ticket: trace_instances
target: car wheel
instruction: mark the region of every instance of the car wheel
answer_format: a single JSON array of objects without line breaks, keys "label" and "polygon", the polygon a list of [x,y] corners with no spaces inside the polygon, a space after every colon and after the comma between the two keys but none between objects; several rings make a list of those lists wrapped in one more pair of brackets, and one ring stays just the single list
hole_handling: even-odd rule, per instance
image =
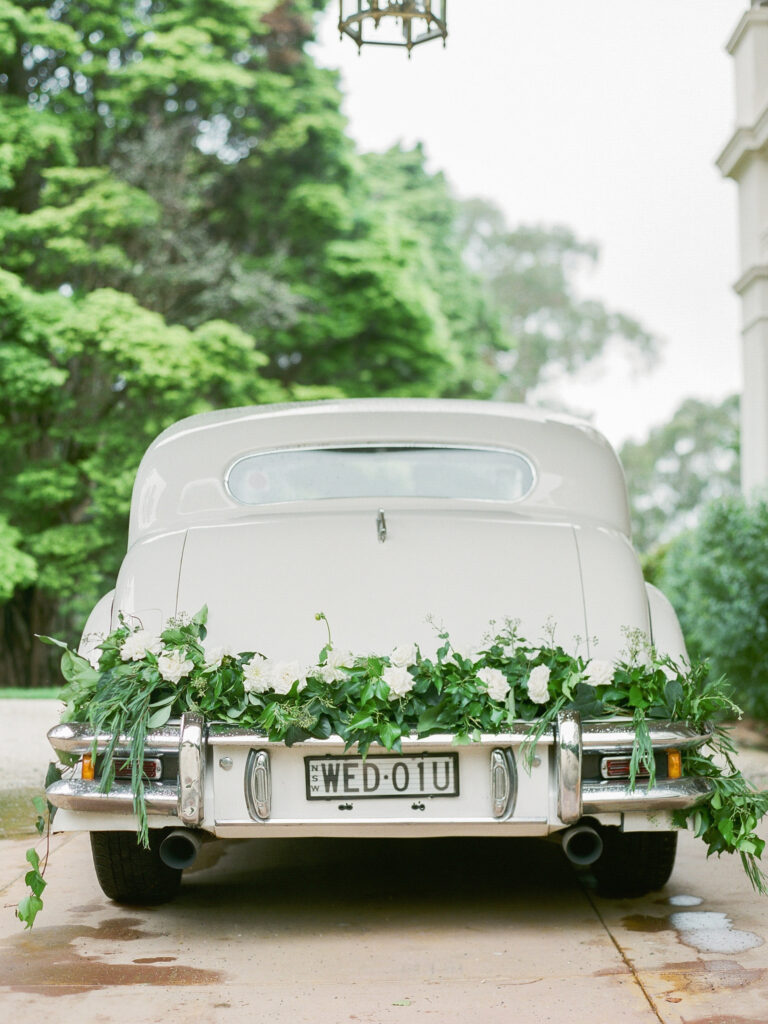
[{"label": "car wheel", "polygon": [[677,845],[677,832],[621,832],[618,828],[608,827],[601,830],[603,849],[601,856],[589,868],[597,881],[598,893],[602,896],[617,898],[641,896],[651,891],[661,888],[668,880],[673,870]]},{"label": "car wheel", "polygon": [[145,848],[140,844],[134,831],[91,832],[90,836],[93,862],[99,885],[106,896],[114,901],[131,905],[150,905],[168,902],[175,897],[180,886],[182,870],[167,866],[160,858],[159,847],[165,835],[162,831],[154,830],[149,833],[149,847]]}]

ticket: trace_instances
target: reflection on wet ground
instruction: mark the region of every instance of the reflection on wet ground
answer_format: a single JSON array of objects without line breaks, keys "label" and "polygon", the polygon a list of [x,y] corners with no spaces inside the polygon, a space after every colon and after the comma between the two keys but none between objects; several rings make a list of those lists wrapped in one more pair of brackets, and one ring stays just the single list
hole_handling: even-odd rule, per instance
[{"label": "reflection on wet ground", "polygon": [[36,834],[35,823],[37,815],[32,802],[33,797],[42,795],[43,791],[42,787],[27,787],[18,789],[0,790],[0,839],[18,838]]},{"label": "reflection on wet ground", "polygon": [[[144,919],[120,916],[100,921],[96,927],[83,924],[53,927],[36,927],[33,933],[25,933],[8,942],[3,948],[0,983],[12,991],[57,996],[121,985],[209,985],[221,980],[221,972],[183,965],[169,966],[177,960],[170,956],[135,958],[129,963],[104,962],[104,957],[114,955],[117,945],[163,934],[143,929]],[[87,955],[80,950],[87,948]]]}]

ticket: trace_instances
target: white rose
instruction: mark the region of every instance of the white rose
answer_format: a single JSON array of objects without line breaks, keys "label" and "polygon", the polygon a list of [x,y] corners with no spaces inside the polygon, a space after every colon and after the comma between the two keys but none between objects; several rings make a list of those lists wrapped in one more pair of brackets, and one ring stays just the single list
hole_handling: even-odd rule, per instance
[{"label": "white rose", "polygon": [[352,666],[354,662],[354,655],[349,650],[338,650],[331,648],[327,653],[326,660],[326,664],[334,669],[347,668]]},{"label": "white rose", "polygon": [[349,651],[338,651],[332,648],[327,653],[325,665],[312,670],[312,674],[320,677],[327,683],[332,683],[345,678],[345,670],[352,666],[354,662],[354,655]]},{"label": "white rose", "polygon": [[260,655],[255,655],[251,661],[243,665],[243,684],[246,692],[264,693],[272,686],[272,663]]},{"label": "white rose", "polygon": [[382,673],[382,678],[389,688],[390,691],[389,696],[390,701],[404,696],[413,689],[414,680],[407,668],[400,666],[391,666],[384,669]]},{"label": "white rose", "polygon": [[534,668],[531,672],[528,682],[528,693],[531,700],[536,703],[541,704],[546,703],[549,699],[548,683],[550,676],[550,671],[549,667],[541,665]]},{"label": "white rose", "polygon": [[123,661],[137,661],[143,659],[148,652],[158,656],[162,649],[162,641],[160,637],[145,629],[138,629],[129,635],[125,640],[120,650],[120,656]]},{"label": "white rose", "polygon": [[402,668],[406,668],[411,665],[415,664],[417,657],[417,651],[415,643],[408,645],[399,645],[394,648],[389,656],[392,666]]},{"label": "white rose", "polygon": [[163,680],[176,684],[194,668],[194,662],[186,657],[186,651],[175,649],[158,657],[158,670]]},{"label": "white rose", "polygon": [[487,692],[492,699],[500,701],[505,699],[510,689],[510,686],[505,676],[500,670],[486,667],[481,669],[477,672],[477,677],[487,688]]},{"label": "white rose", "polygon": [[207,668],[218,668],[225,657],[236,657],[236,652],[228,645],[225,645],[212,648],[206,651],[205,660],[205,664]]},{"label": "white rose", "polygon": [[584,677],[585,681],[595,687],[610,685],[613,681],[614,669],[613,665],[610,661],[593,659],[588,665]]},{"label": "white rose", "polygon": [[298,690],[301,691],[307,684],[307,670],[303,668],[298,661],[277,663],[273,668],[271,684],[274,692],[280,695],[288,694],[295,682],[299,683]]}]

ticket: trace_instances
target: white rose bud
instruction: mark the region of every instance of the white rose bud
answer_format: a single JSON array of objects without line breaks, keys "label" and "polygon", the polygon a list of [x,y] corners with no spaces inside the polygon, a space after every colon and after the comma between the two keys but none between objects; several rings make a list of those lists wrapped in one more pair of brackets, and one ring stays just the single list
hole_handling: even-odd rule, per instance
[{"label": "white rose bud", "polygon": [[541,665],[534,668],[531,672],[528,682],[528,693],[531,700],[535,703],[541,704],[546,703],[549,699],[548,683],[550,676],[550,671],[549,667]]},{"label": "white rose bud", "polygon": [[477,678],[486,686],[488,694],[493,700],[501,701],[505,699],[510,689],[509,683],[504,675],[500,670],[486,667],[481,669],[477,672]]},{"label": "white rose bud", "polygon": [[307,670],[303,668],[298,661],[277,663],[273,668],[271,684],[273,691],[279,695],[287,695],[294,684],[298,682],[298,690],[300,691],[307,686]]},{"label": "white rose bud", "polygon": [[382,678],[389,688],[389,700],[393,700],[399,697],[403,697],[413,688],[414,680],[407,668],[400,666],[391,666],[384,669],[382,673]]},{"label": "white rose bud", "polygon": [[120,650],[120,656],[123,661],[137,661],[143,659],[148,652],[156,655],[160,654],[162,647],[162,642],[161,638],[147,630],[139,629],[130,634],[125,640]]},{"label": "white rose bud", "polygon": [[162,655],[158,659],[158,669],[162,679],[170,683],[176,684],[194,668],[194,662],[186,657],[186,651],[175,649]]},{"label": "white rose bud", "polygon": [[350,668],[354,662],[354,656],[350,651],[346,650],[339,651],[332,647],[327,653],[326,660],[326,665],[334,669]]},{"label": "white rose bud", "polygon": [[596,687],[610,685],[613,681],[614,669],[613,665],[610,661],[594,659],[588,664],[584,678],[586,682]]},{"label": "white rose bud", "polygon": [[417,649],[415,644],[399,645],[394,648],[389,656],[392,666],[402,668],[406,668],[416,663],[417,655]]},{"label": "white rose bud", "polygon": [[212,648],[206,651],[205,660],[205,664],[207,668],[219,668],[222,662],[225,657],[235,657],[236,653],[229,645],[225,645]]},{"label": "white rose bud", "polygon": [[250,662],[243,665],[243,684],[246,692],[263,693],[270,689],[272,682],[272,667],[271,662],[259,655],[255,655]]}]

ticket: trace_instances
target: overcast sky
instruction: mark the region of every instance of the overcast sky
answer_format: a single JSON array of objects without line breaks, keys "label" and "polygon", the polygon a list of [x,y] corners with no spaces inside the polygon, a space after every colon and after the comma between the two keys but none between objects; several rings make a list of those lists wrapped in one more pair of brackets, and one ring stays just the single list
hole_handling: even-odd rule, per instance
[{"label": "overcast sky", "polygon": [[505,210],[510,223],[564,224],[601,247],[600,267],[582,283],[582,292],[637,318],[664,340],[662,363],[652,375],[640,378],[630,363],[615,358],[601,374],[592,372],[560,389],[561,397],[590,416],[613,442],[644,435],[652,424],[667,419],[685,396],[721,397],[740,387],[739,308],[731,287],[737,277],[736,184],[722,180],[713,162],[730,135],[734,120],[733,68],[724,46],[749,1],[745,0],[449,0],[447,48],[435,41],[416,48],[409,62],[404,50],[368,46],[359,57],[353,41],[337,33],[338,3],[331,3],[321,23],[316,58],[324,65],[341,69],[351,133],[363,150],[380,150],[398,142],[424,142],[431,169],[445,171],[458,196],[489,196]]}]

